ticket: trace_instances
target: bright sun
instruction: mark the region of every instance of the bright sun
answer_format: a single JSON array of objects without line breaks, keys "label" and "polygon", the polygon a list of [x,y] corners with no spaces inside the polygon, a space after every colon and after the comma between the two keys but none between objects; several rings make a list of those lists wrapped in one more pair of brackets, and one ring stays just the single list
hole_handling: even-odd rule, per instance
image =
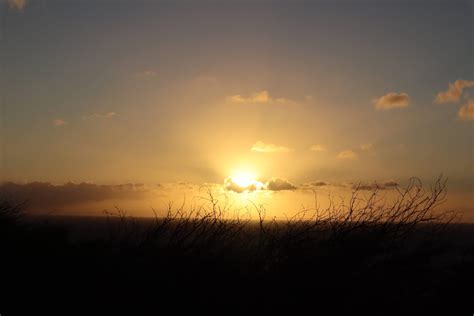
[{"label": "bright sun", "polygon": [[255,175],[249,172],[237,172],[231,177],[232,181],[241,187],[245,187],[250,186],[250,185],[260,183],[255,179]]},{"label": "bright sun", "polygon": [[233,189],[235,191],[240,193],[241,192],[252,191],[263,188],[264,184],[257,180],[257,175],[252,172],[239,170],[232,173],[233,174],[229,177],[230,183],[235,185],[238,187]]}]

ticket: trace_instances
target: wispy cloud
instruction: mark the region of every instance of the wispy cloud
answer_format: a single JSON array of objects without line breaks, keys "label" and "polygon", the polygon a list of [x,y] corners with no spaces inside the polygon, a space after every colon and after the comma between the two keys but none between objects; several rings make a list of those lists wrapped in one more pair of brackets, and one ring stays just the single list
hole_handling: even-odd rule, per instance
[{"label": "wispy cloud", "polygon": [[471,99],[463,106],[459,109],[458,114],[458,118],[462,120],[469,121],[473,121],[474,119],[474,99]]},{"label": "wispy cloud", "polygon": [[108,112],[106,113],[95,113],[90,115],[84,116],[83,117],[84,120],[88,120],[105,119],[109,119],[117,115],[115,112]]},{"label": "wispy cloud", "polygon": [[310,151],[317,152],[323,152],[327,151],[327,148],[325,146],[318,144],[314,144],[316,145],[312,145],[309,149]]},{"label": "wispy cloud", "polygon": [[284,152],[288,152],[292,151],[292,149],[287,147],[273,144],[267,144],[261,141],[257,141],[251,148],[251,151],[265,153],[273,153]]},{"label": "wispy cloud", "polygon": [[372,151],[374,148],[372,143],[364,143],[366,144],[361,144],[360,147],[361,150],[366,151]]},{"label": "wispy cloud", "polygon": [[435,99],[436,104],[437,103],[443,103],[458,102],[460,99],[462,95],[464,89],[474,87],[474,80],[465,80],[459,79],[454,82],[449,84],[448,89],[448,90],[441,92],[438,93]]},{"label": "wispy cloud", "polygon": [[388,110],[398,108],[403,108],[408,106],[410,102],[410,99],[408,94],[404,92],[399,93],[393,92],[391,92],[378,98],[373,99],[372,101],[376,109],[381,110]]},{"label": "wispy cloud", "polygon": [[210,75],[199,75],[191,80],[191,84],[196,86],[203,87],[212,87],[217,85],[219,81],[217,78],[217,77]]},{"label": "wispy cloud", "polygon": [[357,159],[357,154],[352,150],[343,150],[345,151],[341,151],[336,157],[337,159],[344,160],[353,160]]},{"label": "wispy cloud", "polygon": [[141,78],[142,79],[155,77],[158,74],[154,71],[150,70],[145,70],[140,72],[139,72],[135,74],[136,79],[137,78]]},{"label": "wispy cloud", "polygon": [[285,98],[272,98],[267,90],[262,90],[247,96],[243,96],[239,94],[237,95],[228,96],[225,100],[229,103],[238,104],[257,104],[278,105],[292,105],[297,103],[292,100]]},{"label": "wispy cloud", "polygon": [[10,9],[21,11],[23,11],[27,4],[27,0],[8,0],[7,2]]},{"label": "wispy cloud", "polygon": [[68,122],[62,119],[59,118],[57,119],[52,120],[52,124],[57,127],[60,127],[68,124]]}]

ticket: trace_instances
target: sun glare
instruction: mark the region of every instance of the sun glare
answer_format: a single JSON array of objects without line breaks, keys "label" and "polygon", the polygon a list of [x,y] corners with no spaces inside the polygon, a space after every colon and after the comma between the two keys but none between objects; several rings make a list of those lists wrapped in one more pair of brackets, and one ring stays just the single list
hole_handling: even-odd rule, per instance
[{"label": "sun glare", "polygon": [[255,175],[249,172],[239,172],[237,173],[231,177],[233,182],[242,187],[246,187],[250,185],[258,183],[258,181],[256,179]]},{"label": "sun glare", "polygon": [[232,173],[230,177],[226,179],[227,188],[237,193],[250,192],[263,188],[264,184],[256,179],[258,179],[256,174],[252,172],[239,170]]}]

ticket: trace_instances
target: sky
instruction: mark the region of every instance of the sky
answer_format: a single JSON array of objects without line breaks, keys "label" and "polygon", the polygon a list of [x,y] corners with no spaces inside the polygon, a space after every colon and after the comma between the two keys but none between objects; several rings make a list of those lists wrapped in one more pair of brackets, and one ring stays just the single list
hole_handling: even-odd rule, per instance
[{"label": "sky", "polygon": [[[442,174],[448,178],[450,206],[467,212],[467,218],[474,220],[473,136],[474,132],[474,0],[427,1],[154,1],[102,0],[98,1],[0,0],[1,181],[5,190],[15,184],[14,192],[34,192],[39,196],[56,196],[69,190],[81,192],[57,205],[74,210],[114,198],[144,201],[149,205],[185,195],[187,189],[201,190],[204,185],[219,185],[225,190],[240,194],[258,189],[283,209],[302,198],[297,192],[308,183],[320,183],[319,187],[347,187],[354,183],[404,183],[411,177],[418,177],[428,184]],[[153,194],[144,198],[141,194],[145,187]],[[243,175],[253,179],[235,180]]]}]

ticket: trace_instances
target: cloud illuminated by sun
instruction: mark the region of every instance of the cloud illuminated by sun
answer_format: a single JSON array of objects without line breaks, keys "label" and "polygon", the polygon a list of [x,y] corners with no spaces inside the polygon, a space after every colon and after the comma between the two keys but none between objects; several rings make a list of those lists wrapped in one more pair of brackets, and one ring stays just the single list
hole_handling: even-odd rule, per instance
[{"label": "cloud illuminated by sun", "polygon": [[255,173],[248,171],[243,171],[239,170],[232,173],[232,175],[225,179],[224,185],[227,190],[233,191],[239,193],[246,192],[250,192],[261,189],[265,186],[263,183],[257,180],[257,177]]}]

